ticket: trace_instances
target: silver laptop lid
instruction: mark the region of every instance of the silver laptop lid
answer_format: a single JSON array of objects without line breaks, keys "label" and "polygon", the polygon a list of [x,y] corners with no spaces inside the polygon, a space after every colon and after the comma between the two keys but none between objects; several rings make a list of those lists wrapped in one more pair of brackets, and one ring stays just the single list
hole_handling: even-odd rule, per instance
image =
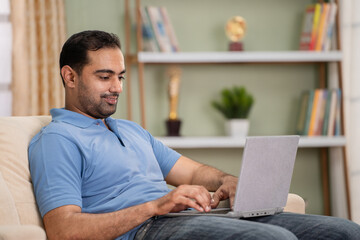
[{"label": "silver laptop lid", "polygon": [[264,137],[247,137],[243,154],[242,166],[241,167],[234,204],[233,212],[248,212],[262,210],[266,210],[283,208],[286,204],[288,194],[290,186],[297,149],[299,140],[299,136],[266,136]]}]

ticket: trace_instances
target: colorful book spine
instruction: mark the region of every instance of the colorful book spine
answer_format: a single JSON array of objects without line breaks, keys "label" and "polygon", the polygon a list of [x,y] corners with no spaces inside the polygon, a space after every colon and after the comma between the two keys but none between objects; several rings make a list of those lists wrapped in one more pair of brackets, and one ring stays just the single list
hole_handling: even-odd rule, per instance
[{"label": "colorful book spine", "polygon": [[311,37],[312,31],[313,19],[314,15],[315,7],[314,5],[308,5],[305,11],[303,22],[302,30],[300,40],[300,50],[309,50],[310,48]]},{"label": "colorful book spine", "polygon": [[332,92],[330,89],[327,94],[326,104],[324,118],[322,130],[321,136],[322,135],[326,136],[327,135],[327,131],[329,123],[330,110],[331,106]]},{"label": "colorful book spine", "polygon": [[177,38],[172,24],[166,8],[164,7],[160,7],[160,9],[161,15],[164,21],[164,26],[165,24],[166,31],[170,40],[171,45],[173,53],[174,52],[178,52],[179,50],[179,46]]},{"label": "colorful book spine", "polygon": [[330,104],[329,121],[328,125],[327,134],[329,136],[333,136],[335,131],[334,132],[335,126],[336,111],[337,101],[337,92],[336,90],[332,90],[331,93],[331,100]]},{"label": "colorful book spine", "polygon": [[331,48],[331,44],[333,37],[335,29],[335,21],[338,8],[337,9],[337,4],[333,2],[330,3],[328,22],[326,32],[326,38],[325,36],[323,47],[323,51],[329,51]]},{"label": "colorful book spine", "polygon": [[335,25],[336,16],[338,8],[336,3],[332,1],[328,3],[319,3],[308,5],[305,10],[300,39],[299,50],[321,51],[329,51],[333,42],[334,31]]},{"label": "colorful book spine", "polygon": [[310,121],[312,112],[312,108],[314,99],[315,92],[314,90],[310,90],[309,93],[309,101],[307,105],[306,119],[305,122],[304,130],[302,135],[308,135],[310,125]]},{"label": "colorful book spine", "polygon": [[173,51],[169,36],[166,30],[165,24],[163,19],[159,8],[157,7],[152,6],[148,6],[147,8],[146,6],[146,11],[149,17],[152,27],[154,34],[155,32],[155,37],[158,43],[159,48],[161,52],[171,52]]},{"label": "colorful book spine", "polygon": [[335,131],[334,135],[336,136],[340,136],[342,134],[341,127],[341,95],[341,90],[339,89],[337,89],[337,102],[336,112],[335,127]]},{"label": "colorful book spine", "polygon": [[320,89],[316,89],[315,91],[314,98],[313,102],[311,115],[309,129],[308,134],[309,136],[313,136],[315,135],[315,131],[316,123],[318,118],[319,110],[319,105],[320,107],[319,101],[321,92]]},{"label": "colorful book spine", "polygon": [[308,105],[309,103],[310,92],[308,91],[306,91],[302,93],[300,104],[300,111],[297,126],[296,133],[299,135],[304,135],[305,133],[304,131],[306,122]]},{"label": "colorful book spine", "polygon": [[318,37],[319,23],[322,10],[322,4],[318,3],[316,5],[315,3],[315,8],[314,12],[313,23],[312,29],[311,40],[309,50],[315,50],[317,38]]},{"label": "colorful book spine", "polygon": [[321,94],[319,102],[319,113],[316,124],[315,129],[315,135],[319,136],[322,135],[322,131],[325,118],[326,104],[328,92],[326,89],[321,89]]},{"label": "colorful book spine", "polygon": [[143,51],[157,52],[159,51],[159,47],[155,38],[155,34],[154,33],[150,22],[147,14],[144,8],[141,8],[140,11],[142,21],[142,25],[143,45]]},{"label": "colorful book spine", "polygon": [[318,34],[316,42],[315,50],[318,51],[322,51],[322,49],[323,43],[325,39],[327,26],[329,11],[329,4],[327,3],[323,3],[322,6],[322,10],[320,18],[319,26],[318,30]]},{"label": "colorful book spine", "polygon": [[296,133],[300,135],[317,136],[336,136],[341,135],[342,131],[341,126],[341,89],[316,89],[303,92],[300,99],[300,110],[298,119],[296,127]]}]

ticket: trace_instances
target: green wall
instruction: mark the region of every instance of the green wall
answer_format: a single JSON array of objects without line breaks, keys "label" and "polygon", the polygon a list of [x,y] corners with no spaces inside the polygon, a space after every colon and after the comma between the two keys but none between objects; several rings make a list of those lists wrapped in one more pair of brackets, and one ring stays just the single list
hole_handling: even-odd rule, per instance
[{"label": "green wall", "polygon": [[[246,64],[223,64],[221,65],[181,65],[182,71],[179,108],[179,115],[183,122],[181,134],[185,136],[205,136],[224,135],[224,118],[210,106],[210,102],[217,97],[221,88],[236,85],[245,85],[255,97],[256,101],[250,116],[250,135],[262,135],[293,134],[299,109],[298,102],[302,90],[317,87],[317,67],[309,64],[297,65],[292,64],[286,65],[270,64],[266,65]],[[212,0],[143,0],[143,4],[167,7],[177,35],[181,51],[226,51],[228,42],[224,32],[224,25],[229,18],[236,15],[242,16],[246,19],[248,28],[244,41],[245,51],[276,51],[297,50],[301,28],[303,11],[310,0],[271,0],[226,0],[222,1]],[[124,44],[124,0],[66,0],[67,32],[69,36],[78,31],[89,29],[97,29],[117,33]],[[300,195],[308,201],[307,213],[323,214],[319,153],[318,149],[299,149],[292,182],[291,191]],[[147,128],[155,136],[165,135],[165,122],[168,112],[167,89],[168,78],[166,76],[167,65],[145,65],[145,87]],[[179,152],[194,159],[214,166],[236,175],[240,166],[242,149],[178,149]],[[140,122],[138,85],[135,66],[127,66],[128,72],[131,68],[133,76],[131,80],[134,122]],[[121,97],[115,118],[127,118],[126,89]],[[134,52],[136,43],[132,34],[132,51]]]}]

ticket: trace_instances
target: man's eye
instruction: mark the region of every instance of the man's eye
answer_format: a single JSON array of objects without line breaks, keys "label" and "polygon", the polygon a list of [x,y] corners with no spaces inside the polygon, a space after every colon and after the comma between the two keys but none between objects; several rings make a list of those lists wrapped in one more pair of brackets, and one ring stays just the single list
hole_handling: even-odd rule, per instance
[{"label": "man's eye", "polygon": [[100,76],[100,79],[107,80],[111,77],[105,76]]},{"label": "man's eye", "polygon": [[125,77],[123,76],[119,76],[118,79],[121,80],[125,80]]}]

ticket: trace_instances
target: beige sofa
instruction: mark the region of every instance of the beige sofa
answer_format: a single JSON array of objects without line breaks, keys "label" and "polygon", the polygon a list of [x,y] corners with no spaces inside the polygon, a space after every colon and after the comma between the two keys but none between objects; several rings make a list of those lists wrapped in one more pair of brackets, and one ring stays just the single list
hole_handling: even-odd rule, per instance
[{"label": "beige sofa", "polygon": [[[28,145],[33,136],[44,126],[48,124],[52,119],[48,116],[33,116],[29,117],[0,117],[0,240],[19,240],[17,239],[37,240],[46,239],[46,235],[43,226],[41,218],[36,205],[28,164],[28,158],[27,151]],[[302,198],[290,193],[285,211],[305,213],[305,205]]]}]

